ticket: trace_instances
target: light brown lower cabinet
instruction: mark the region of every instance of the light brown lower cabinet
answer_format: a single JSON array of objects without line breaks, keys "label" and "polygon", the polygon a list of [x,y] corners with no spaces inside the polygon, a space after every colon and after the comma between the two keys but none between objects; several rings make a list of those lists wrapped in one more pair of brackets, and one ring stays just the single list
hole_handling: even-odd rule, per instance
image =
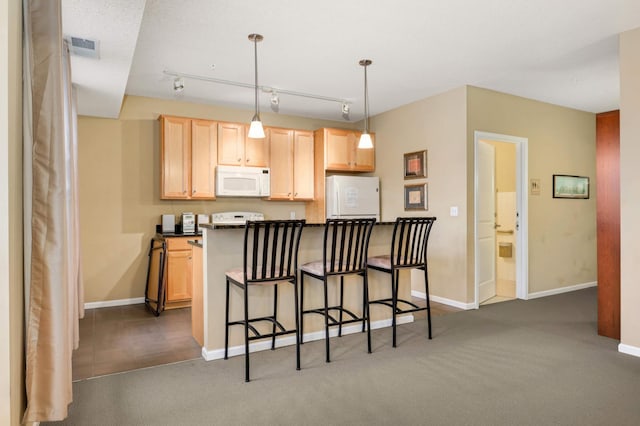
[{"label": "light brown lower cabinet", "polygon": [[191,306],[192,296],[192,272],[193,268],[192,263],[192,247],[187,241],[192,240],[201,241],[201,237],[167,237],[166,278],[166,300],[165,309],[169,309],[187,307]]}]

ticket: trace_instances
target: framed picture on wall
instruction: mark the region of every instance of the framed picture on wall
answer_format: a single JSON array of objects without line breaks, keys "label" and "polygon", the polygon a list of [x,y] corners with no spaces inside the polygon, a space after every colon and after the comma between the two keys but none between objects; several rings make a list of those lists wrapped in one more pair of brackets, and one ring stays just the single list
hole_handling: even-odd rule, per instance
[{"label": "framed picture on wall", "polygon": [[404,154],[404,179],[427,178],[427,150],[423,150],[421,151],[413,152]]},{"label": "framed picture on wall", "polygon": [[428,204],[427,183],[423,183],[419,184],[408,184],[404,186],[404,210],[428,210]]},{"label": "framed picture on wall", "polygon": [[567,175],[557,175],[553,174],[553,198],[585,199],[589,199],[589,178],[587,177]]}]

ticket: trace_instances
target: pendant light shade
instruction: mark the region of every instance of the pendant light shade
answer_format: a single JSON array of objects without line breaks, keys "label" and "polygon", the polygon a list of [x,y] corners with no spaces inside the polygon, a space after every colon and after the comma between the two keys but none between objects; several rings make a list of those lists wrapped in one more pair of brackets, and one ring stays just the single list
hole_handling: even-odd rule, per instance
[{"label": "pendant light shade", "polygon": [[253,117],[251,121],[250,128],[248,133],[248,137],[257,139],[261,138],[265,138],[265,133],[261,121],[259,113],[258,90],[259,90],[258,81],[257,49],[257,43],[263,40],[263,36],[259,34],[251,34],[247,37],[254,43],[254,53],[255,75],[255,112]]},{"label": "pendant light shade", "polygon": [[358,145],[358,149],[372,149],[373,145],[371,137],[369,133],[369,129],[368,92],[367,71],[367,67],[372,64],[372,61],[368,59],[363,59],[359,61],[359,65],[364,66],[364,92],[365,126],[364,131],[361,136]]}]

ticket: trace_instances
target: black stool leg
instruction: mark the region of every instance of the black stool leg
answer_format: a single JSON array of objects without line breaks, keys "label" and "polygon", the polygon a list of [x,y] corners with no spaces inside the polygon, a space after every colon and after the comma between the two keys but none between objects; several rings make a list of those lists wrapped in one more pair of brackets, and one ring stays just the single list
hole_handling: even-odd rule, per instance
[{"label": "black stool leg", "polygon": [[278,298],[278,284],[274,284],[274,299],[273,314],[272,339],[272,345],[271,349],[274,351],[275,347],[276,335],[275,337],[276,329],[277,310]]},{"label": "black stool leg", "polygon": [[228,359],[228,351],[229,331],[229,298],[230,288],[229,290],[230,284],[228,278],[226,280],[226,290],[225,313],[225,345],[224,360]]},{"label": "black stool leg", "polygon": [[[364,285],[363,292],[364,296],[363,305],[363,314],[366,318],[367,329],[367,333],[368,353],[372,353],[371,344],[371,331],[369,299],[368,290],[369,290],[368,281],[368,275],[366,270],[363,275],[363,281]],[[363,323],[363,329],[364,327],[364,321]]]},{"label": "black stool leg", "polygon": [[326,357],[326,362],[329,363],[330,361],[330,354],[329,331],[329,326],[328,303],[327,276],[325,276],[323,280],[324,286],[324,311],[325,331],[325,335]]},{"label": "black stool leg", "polygon": [[392,329],[393,327],[392,345],[395,349],[396,345],[396,316],[397,306],[398,288],[398,284],[399,274],[398,270],[392,270],[391,274],[392,276]]},{"label": "black stool leg", "polygon": [[304,343],[303,337],[304,335],[303,331],[304,327],[304,312],[303,314],[304,308],[304,272],[300,272],[300,305],[299,314],[296,311],[296,319],[299,315],[300,319],[300,344]]},{"label": "black stool leg", "polygon": [[250,373],[249,368],[250,357],[249,352],[249,329],[248,306],[248,288],[249,286],[245,284],[244,293],[244,317],[245,351],[245,382],[249,382]]},{"label": "black stool leg", "polygon": [[298,297],[297,280],[294,278],[293,284],[294,288],[294,306],[295,312],[294,310],[296,329],[296,369],[300,371],[300,344],[301,342],[300,327],[299,310]]},{"label": "black stool leg", "polygon": [[425,279],[425,283],[426,305],[427,316],[428,326],[428,338],[432,340],[432,328],[431,321],[430,302],[429,291],[428,280],[428,276],[426,264],[425,265],[424,272]]},{"label": "black stool leg", "polygon": [[342,336],[342,332],[343,312],[343,308],[344,286],[344,277],[340,275],[340,296],[339,307],[340,305],[339,314],[338,334],[338,338]]}]

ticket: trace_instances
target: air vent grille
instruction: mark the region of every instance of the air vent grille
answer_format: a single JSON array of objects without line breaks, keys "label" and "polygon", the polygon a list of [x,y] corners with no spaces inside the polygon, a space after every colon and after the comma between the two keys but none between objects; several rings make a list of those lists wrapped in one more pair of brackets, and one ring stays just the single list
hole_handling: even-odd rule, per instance
[{"label": "air vent grille", "polygon": [[70,36],[66,36],[65,38],[68,44],[70,53],[74,55],[92,58],[99,59],[99,40],[87,39],[78,37]]}]

